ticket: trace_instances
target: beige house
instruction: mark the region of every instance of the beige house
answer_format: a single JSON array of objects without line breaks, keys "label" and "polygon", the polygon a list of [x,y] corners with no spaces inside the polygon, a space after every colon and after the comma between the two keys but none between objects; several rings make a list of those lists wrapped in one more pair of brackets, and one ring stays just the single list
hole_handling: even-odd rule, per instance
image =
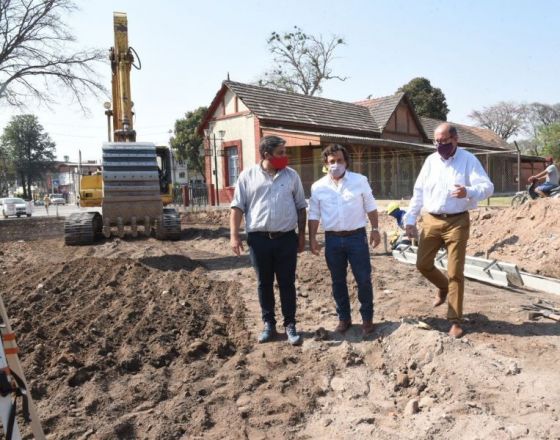
[{"label": "beige house", "polygon": [[[441,121],[428,118],[418,117],[410,101],[405,94],[400,93],[390,96],[351,103],[291,93],[225,80],[210,106],[206,117],[199,127],[199,133],[206,137],[206,180],[208,184],[210,203],[215,204],[217,196],[220,204],[231,202],[235,183],[240,171],[259,162],[258,144],[264,135],[278,135],[286,140],[291,167],[299,171],[307,196],[313,182],[322,176],[321,150],[329,143],[334,142],[345,145],[351,153],[351,169],[367,176],[377,198],[397,199],[410,197],[415,179],[426,156],[433,152],[433,130]],[[496,188],[496,193],[513,193],[517,188],[518,155],[491,130],[457,124],[461,146],[476,154],[487,168]],[[522,173],[533,173],[542,168],[542,158],[536,157],[520,156]]]}]

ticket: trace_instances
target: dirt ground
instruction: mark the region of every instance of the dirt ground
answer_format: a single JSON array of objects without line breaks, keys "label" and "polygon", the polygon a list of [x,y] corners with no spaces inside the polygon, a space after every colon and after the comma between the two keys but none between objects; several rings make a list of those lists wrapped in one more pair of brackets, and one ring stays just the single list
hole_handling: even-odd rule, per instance
[{"label": "dirt ground", "polygon": [[[560,324],[550,320],[529,321],[520,307],[542,298],[560,306],[560,296],[508,290],[468,281],[465,294],[466,336],[458,341],[446,336],[445,308],[431,309],[432,289],[412,266],[398,263],[380,249],[372,251],[376,330],[364,339],[356,325],[344,336],[331,332],[337,321],[324,257],[304,252],[297,263],[298,327],[305,337],[302,347],[290,347],[284,339],[261,345],[254,343],[261,326],[254,273],[246,253],[236,258],[229,249],[227,213],[211,212],[186,216],[182,239],[177,242],[160,242],[154,239],[112,240],[85,247],[64,247],[61,237],[24,241],[6,241],[0,244],[0,289],[18,339],[24,370],[49,439],[367,439],[469,439],[560,438]],[[519,210],[519,219],[507,221],[503,210],[481,210],[473,213],[472,253],[489,251],[491,257],[517,256],[509,250],[540,246],[540,210],[529,204]],[[360,323],[355,287],[350,275],[354,322]],[[534,254],[520,260],[528,269],[536,258],[539,270],[545,265]],[[558,262],[558,249],[547,245],[546,255]],[[392,228],[392,219],[383,215],[380,222],[386,230]],[[500,239],[494,229],[500,226],[510,231]],[[418,328],[417,319],[428,323],[433,330]],[[552,243],[558,244],[558,229],[545,232],[556,236]],[[535,234],[532,243],[524,235]]]}]

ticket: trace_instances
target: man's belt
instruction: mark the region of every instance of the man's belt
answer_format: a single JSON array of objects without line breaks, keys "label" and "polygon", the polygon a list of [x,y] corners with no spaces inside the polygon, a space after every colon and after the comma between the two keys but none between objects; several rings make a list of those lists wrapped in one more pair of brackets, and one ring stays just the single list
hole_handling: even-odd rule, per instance
[{"label": "man's belt", "polygon": [[468,211],[462,211],[464,212],[454,213],[440,213],[438,214],[432,213],[429,214],[437,218],[446,218],[458,216],[468,213]]},{"label": "man's belt", "polygon": [[365,227],[362,227],[354,230],[344,231],[325,231],[325,234],[328,235],[344,237],[353,235],[359,233],[365,232]]},{"label": "man's belt", "polygon": [[276,239],[281,237],[284,235],[294,232],[294,230],[289,230],[291,231],[256,231],[248,233],[250,234],[254,234],[264,236],[270,239]]}]

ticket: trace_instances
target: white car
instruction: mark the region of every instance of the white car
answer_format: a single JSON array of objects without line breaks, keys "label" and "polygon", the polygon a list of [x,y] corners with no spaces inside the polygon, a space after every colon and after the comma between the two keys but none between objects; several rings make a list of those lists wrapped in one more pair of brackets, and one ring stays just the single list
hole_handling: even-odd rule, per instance
[{"label": "white car", "polygon": [[32,212],[32,202],[27,202],[20,198],[13,198],[4,198],[0,199],[0,204],[2,212],[3,217],[6,218],[9,216],[15,216],[19,217],[24,215],[31,218]]},{"label": "white car", "polygon": [[51,199],[51,204],[54,205],[65,205],[66,203],[65,199],[61,196],[53,196],[49,199]]}]

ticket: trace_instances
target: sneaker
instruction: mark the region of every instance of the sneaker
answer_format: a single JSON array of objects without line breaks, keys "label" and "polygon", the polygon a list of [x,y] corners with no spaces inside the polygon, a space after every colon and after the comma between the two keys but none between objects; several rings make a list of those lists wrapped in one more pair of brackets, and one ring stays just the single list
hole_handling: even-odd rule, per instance
[{"label": "sneaker", "polygon": [[302,337],[297,332],[296,327],[294,323],[293,323],[286,325],[285,330],[288,341],[291,345],[298,345],[302,343]]},{"label": "sneaker", "polygon": [[263,330],[260,334],[258,338],[258,343],[263,343],[268,342],[272,340],[277,336],[276,327],[275,325],[269,322],[265,322]]}]

